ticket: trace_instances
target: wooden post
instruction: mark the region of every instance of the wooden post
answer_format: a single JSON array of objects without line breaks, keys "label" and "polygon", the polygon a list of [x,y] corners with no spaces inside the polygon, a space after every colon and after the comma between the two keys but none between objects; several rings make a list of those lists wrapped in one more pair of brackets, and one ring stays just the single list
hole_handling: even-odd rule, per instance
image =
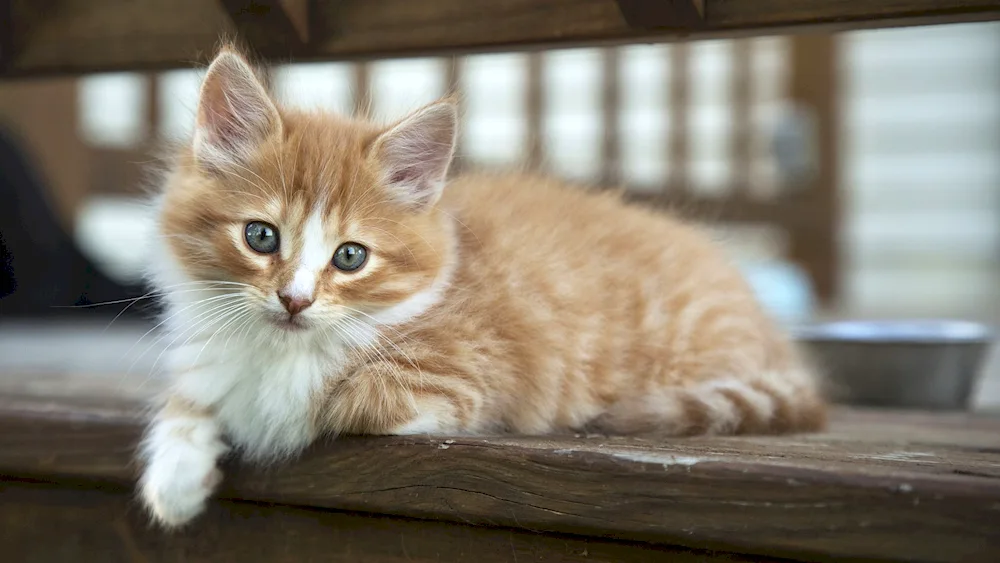
[{"label": "wooden post", "polygon": [[792,100],[812,112],[816,120],[817,169],[810,185],[805,187],[804,193],[787,195],[808,199],[810,207],[816,208],[815,220],[790,233],[790,258],[805,268],[811,276],[821,302],[828,304],[837,297],[839,288],[840,260],[838,242],[840,219],[838,139],[839,110],[838,106],[839,94],[837,75],[837,38],[831,34],[795,36],[792,40],[790,68],[791,78],[789,94]]},{"label": "wooden post", "polygon": [[368,63],[364,62],[359,62],[354,65],[353,72],[353,112],[355,117],[362,119],[370,118],[372,101],[370,87],[370,75]]},{"label": "wooden post", "polygon": [[733,128],[730,148],[731,170],[730,186],[738,192],[729,194],[730,197],[744,197],[748,195],[747,190],[751,182],[752,109],[751,104],[751,68],[753,41],[746,39],[738,39],[731,42],[733,63],[732,82],[732,99],[731,103]]},{"label": "wooden post", "polygon": [[621,81],[620,68],[621,50],[616,47],[610,47],[602,50],[602,61],[603,65],[602,74],[602,127],[603,131],[600,170],[600,182],[603,187],[613,187],[618,185],[621,181],[620,140]]},{"label": "wooden post", "polygon": [[543,55],[538,52],[531,52],[528,56],[526,99],[527,125],[527,146],[526,163],[528,170],[538,170],[543,166],[544,158],[544,145],[542,135],[542,118],[544,110],[543,67]]},{"label": "wooden post", "polygon": [[689,150],[688,146],[689,132],[688,121],[690,80],[689,75],[689,43],[678,43],[671,46],[669,62],[670,67],[669,104],[670,124],[668,146],[668,189],[677,192],[687,192],[689,188]]}]

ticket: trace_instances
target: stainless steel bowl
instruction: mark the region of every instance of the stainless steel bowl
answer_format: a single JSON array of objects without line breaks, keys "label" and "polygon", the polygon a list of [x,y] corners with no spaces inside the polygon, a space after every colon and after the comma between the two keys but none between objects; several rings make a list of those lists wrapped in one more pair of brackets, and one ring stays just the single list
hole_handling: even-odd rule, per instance
[{"label": "stainless steel bowl", "polygon": [[980,324],[960,321],[843,321],[803,327],[797,331],[797,337],[827,376],[833,400],[840,403],[863,406],[945,410],[963,410],[967,408],[986,354],[994,339],[994,333],[990,328]]}]

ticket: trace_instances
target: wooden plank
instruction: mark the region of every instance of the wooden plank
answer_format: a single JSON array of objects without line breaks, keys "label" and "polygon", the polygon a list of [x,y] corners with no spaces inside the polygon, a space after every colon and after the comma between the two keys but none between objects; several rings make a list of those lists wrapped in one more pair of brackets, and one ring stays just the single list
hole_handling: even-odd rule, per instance
[{"label": "wooden plank", "polygon": [[[1000,0],[705,0],[704,23],[697,28],[651,30],[631,28],[620,13],[617,0],[340,0],[313,3],[310,18],[310,41],[295,56],[300,59],[342,59],[528,49],[540,47],[672,40],[679,38],[714,37],[803,30],[809,28],[843,29],[1000,19]],[[176,67],[206,62],[221,36],[231,36],[238,31],[221,4],[199,0],[60,0],[57,9],[46,10],[44,1],[12,0],[13,26],[36,21],[22,48],[4,71],[5,76],[52,73]],[[286,59],[290,53],[287,42],[264,38],[254,45],[265,59]]]},{"label": "wooden plank", "polygon": [[240,36],[246,40],[256,49],[268,52],[278,52],[284,48],[291,54],[299,51],[310,40],[309,17],[309,2],[305,0],[220,0],[223,6],[239,30]]},{"label": "wooden plank", "polygon": [[[779,437],[667,439],[650,436],[619,438],[583,435],[541,438],[498,437],[492,438],[347,438],[314,447],[294,463],[263,471],[230,464],[222,494],[226,498],[320,507],[549,532],[578,534],[776,556],[809,558],[850,557],[929,561],[995,561],[1000,559],[1000,531],[994,523],[1000,500],[1000,420],[957,415],[930,415],[845,411],[834,413],[832,430],[827,434]],[[134,479],[133,452],[141,431],[142,413],[123,398],[114,403],[80,393],[49,398],[7,394],[0,402],[0,475],[49,480],[82,479],[125,485]]]},{"label": "wooden plank", "polygon": [[13,12],[11,2],[13,0],[0,0],[0,69],[4,68],[14,59],[15,53],[14,29],[12,20]]},{"label": "wooden plank", "polygon": [[598,562],[632,562],[666,560],[682,563],[753,561],[750,557],[659,546],[462,525],[238,502],[214,502],[198,525],[178,533],[163,533],[151,527],[144,515],[133,506],[128,490],[83,485],[61,487],[49,484],[0,481],[0,545],[8,561],[30,561],[237,562],[284,562],[333,561],[375,563],[467,562],[490,563],[529,561]]},{"label": "wooden plank", "polygon": [[622,15],[629,26],[639,29],[697,28],[704,23],[705,7],[705,0],[617,0]]}]

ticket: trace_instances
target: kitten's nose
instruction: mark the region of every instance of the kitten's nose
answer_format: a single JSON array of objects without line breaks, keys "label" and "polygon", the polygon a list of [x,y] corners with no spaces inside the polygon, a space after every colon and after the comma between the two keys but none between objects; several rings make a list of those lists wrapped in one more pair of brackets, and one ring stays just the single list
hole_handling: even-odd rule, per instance
[{"label": "kitten's nose", "polygon": [[307,299],[292,297],[286,294],[279,292],[278,297],[281,302],[290,315],[294,316],[307,308],[313,304],[312,299]]}]

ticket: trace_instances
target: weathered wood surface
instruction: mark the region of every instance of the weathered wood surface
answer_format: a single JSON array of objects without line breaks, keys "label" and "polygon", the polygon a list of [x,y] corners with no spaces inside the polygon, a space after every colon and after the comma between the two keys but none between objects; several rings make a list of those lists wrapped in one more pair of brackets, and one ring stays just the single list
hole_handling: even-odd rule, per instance
[{"label": "weathered wood surface", "polygon": [[0,544],[6,561],[82,562],[237,562],[303,562],[386,563],[457,562],[490,563],[532,561],[587,562],[639,562],[666,561],[684,563],[757,560],[738,555],[578,537],[541,535],[524,531],[473,526],[239,502],[215,502],[197,526],[175,534],[165,534],[150,527],[124,489],[78,490],[46,484],[0,481]]},{"label": "weathered wood surface", "polygon": [[[5,76],[176,67],[205,62],[221,36],[238,36],[241,26],[249,26],[245,38],[266,59],[343,59],[524,49],[540,47],[656,41],[688,37],[713,37],[823,29],[827,30],[994,19],[1000,18],[1000,0],[704,0],[703,16],[675,27],[652,29],[629,26],[616,0],[341,0],[309,3],[307,43],[289,40],[289,33],[260,33],[261,24],[231,17],[225,6],[233,3],[198,0],[10,0],[10,26],[0,25],[0,31],[7,30],[0,68]],[[294,24],[296,17],[285,17]]]},{"label": "weathered wood surface", "polygon": [[[884,413],[843,410],[836,413],[832,430],[822,435],[780,437],[671,439],[648,436],[627,438],[575,435],[544,438],[345,438],[312,448],[299,461],[262,471],[230,463],[222,497],[512,528],[796,558],[855,557],[921,561],[1000,561],[1000,423],[998,419],[955,414]],[[133,453],[144,419],[140,399],[157,388],[156,382],[116,376],[70,385],[72,377],[32,375],[29,382],[12,376],[0,378],[0,475],[57,482],[80,480],[129,487],[134,478]]]}]

